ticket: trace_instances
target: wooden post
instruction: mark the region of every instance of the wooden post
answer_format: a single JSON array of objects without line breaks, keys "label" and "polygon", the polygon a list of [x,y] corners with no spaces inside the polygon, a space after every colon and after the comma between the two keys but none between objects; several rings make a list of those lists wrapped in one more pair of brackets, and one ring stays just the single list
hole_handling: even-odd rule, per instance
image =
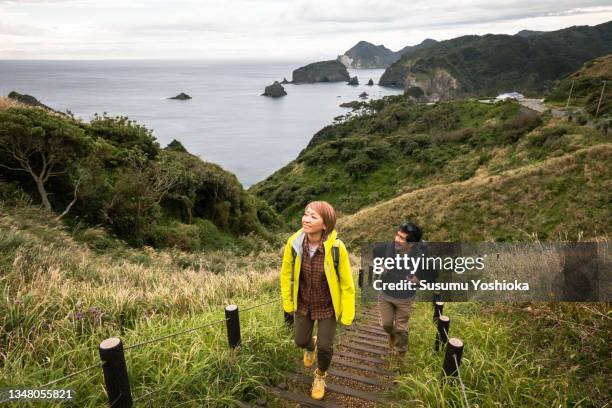
[{"label": "wooden post", "polygon": [[358,280],[358,284],[359,288],[362,288],[363,286],[364,272],[363,268],[360,268],[359,271]]},{"label": "wooden post", "polygon": [[446,376],[456,375],[459,367],[461,363],[461,359],[463,351],[463,343],[460,339],[456,338],[449,338],[448,341],[445,355],[443,365],[443,371]]},{"label": "wooden post", "polygon": [[435,322],[437,322],[438,317],[441,315],[442,315],[444,304],[444,302],[439,302],[439,301],[434,303],[434,307],[433,320]]},{"label": "wooden post", "polygon": [[99,353],[101,360],[105,363],[102,365],[106,389],[110,407],[115,408],[130,408],[133,404],[122,342],[118,337],[112,337],[102,341],[99,346]]},{"label": "wooden post", "polygon": [[441,301],[441,292],[437,291],[433,292],[432,304],[435,308],[435,303]]},{"label": "wooden post", "polygon": [[225,311],[227,334],[229,346],[232,348],[238,347],[241,343],[241,338],[239,318],[238,306],[233,304],[225,307]]},{"label": "wooden post", "polygon": [[566,108],[568,108],[570,101],[574,85],[574,81],[576,80],[572,80],[570,91],[568,97],[566,104]]},{"label": "wooden post", "polygon": [[606,86],[606,82],[608,82],[604,80],[603,83],[602,89],[599,100],[596,112],[595,117],[598,117],[598,113],[600,108],[604,93],[604,92]]},{"label": "wooden post", "polygon": [[436,337],[434,345],[434,349],[437,353],[440,349],[440,345],[444,345],[447,343],[448,339],[447,335],[449,331],[450,321],[450,317],[443,315],[438,318],[437,325],[437,330]]},{"label": "wooden post", "polygon": [[373,266],[370,266],[368,270],[368,283],[369,287],[372,287],[373,281]]}]

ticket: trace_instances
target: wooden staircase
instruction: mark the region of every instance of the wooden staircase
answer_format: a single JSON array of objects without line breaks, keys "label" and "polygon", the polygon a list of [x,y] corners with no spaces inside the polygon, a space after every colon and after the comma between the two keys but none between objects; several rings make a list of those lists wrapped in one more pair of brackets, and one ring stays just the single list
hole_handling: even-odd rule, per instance
[{"label": "wooden staircase", "polygon": [[315,367],[306,369],[301,362],[297,363],[295,371],[284,373],[285,380],[275,386],[266,388],[269,394],[268,400],[261,400],[254,404],[242,403],[242,407],[278,406],[285,407],[323,407],[327,408],[346,407],[372,407],[385,405],[383,392],[392,386],[393,373],[389,371],[387,358],[389,351],[386,334],[378,324],[378,304],[372,304],[362,309],[352,326],[339,330],[336,336],[336,342],[332,364],[327,373],[326,384],[326,397],[321,401],[310,399],[310,391]]}]

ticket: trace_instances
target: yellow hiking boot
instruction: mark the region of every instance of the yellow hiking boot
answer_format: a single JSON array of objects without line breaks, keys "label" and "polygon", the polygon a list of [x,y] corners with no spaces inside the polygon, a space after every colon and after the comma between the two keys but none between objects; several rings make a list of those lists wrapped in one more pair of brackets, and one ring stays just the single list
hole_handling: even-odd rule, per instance
[{"label": "yellow hiking boot", "polygon": [[313,365],[316,359],[317,351],[317,336],[313,336],[312,340],[315,345],[315,349],[312,351],[306,350],[304,353],[303,361],[306,368],[311,368]]},{"label": "yellow hiking boot", "polygon": [[321,400],[324,398],[326,385],[325,382],[326,372],[321,373],[318,368],[317,370],[315,370],[311,393],[311,398],[315,400]]}]

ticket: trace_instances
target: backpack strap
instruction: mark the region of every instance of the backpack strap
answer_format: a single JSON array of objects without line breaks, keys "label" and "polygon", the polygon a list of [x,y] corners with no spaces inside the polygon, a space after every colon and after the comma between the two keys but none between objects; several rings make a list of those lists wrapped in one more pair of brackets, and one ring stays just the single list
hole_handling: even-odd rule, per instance
[{"label": "backpack strap", "polygon": [[333,262],[337,277],[338,281],[339,283],[340,281],[339,268],[339,244],[342,242],[338,239],[336,239],[332,247],[332,254]]},{"label": "backpack strap", "polygon": [[[295,262],[297,255],[297,254],[294,248],[293,247],[291,248],[292,254],[292,273],[291,277],[292,289],[292,293],[293,291],[293,285],[295,278]],[[293,297],[293,294],[292,295]]]}]

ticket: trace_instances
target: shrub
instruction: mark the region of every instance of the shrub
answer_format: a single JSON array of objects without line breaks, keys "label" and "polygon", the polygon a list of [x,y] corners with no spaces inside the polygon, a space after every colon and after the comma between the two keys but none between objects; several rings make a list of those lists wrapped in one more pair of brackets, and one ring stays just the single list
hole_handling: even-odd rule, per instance
[{"label": "shrub", "polygon": [[148,240],[152,245],[158,248],[177,248],[186,251],[196,251],[201,249],[200,228],[196,225],[190,225],[177,222],[174,222],[169,225],[156,225],[152,227]]}]

